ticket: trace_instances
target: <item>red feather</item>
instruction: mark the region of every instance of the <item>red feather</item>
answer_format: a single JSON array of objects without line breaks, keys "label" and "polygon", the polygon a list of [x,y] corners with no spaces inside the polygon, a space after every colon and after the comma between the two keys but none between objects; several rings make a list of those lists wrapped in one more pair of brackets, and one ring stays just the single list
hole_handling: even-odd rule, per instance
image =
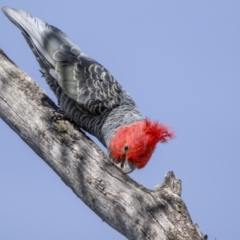
[{"label": "red feather", "polygon": [[[119,161],[125,159],[131,162],[137,166],[137,168],[143,168],[149,161],[157,143],[159,142],[164,143],[169,139],[174,138],[174,133],[168,129],[170,128],[164,125],[157,122],[152,122],[147,118],[144,122],[138,122],[119,128],[110,143],[110,153],[112,157],[115,161]],[[122,149],[127,145],[129,149],[127,153]]]}]

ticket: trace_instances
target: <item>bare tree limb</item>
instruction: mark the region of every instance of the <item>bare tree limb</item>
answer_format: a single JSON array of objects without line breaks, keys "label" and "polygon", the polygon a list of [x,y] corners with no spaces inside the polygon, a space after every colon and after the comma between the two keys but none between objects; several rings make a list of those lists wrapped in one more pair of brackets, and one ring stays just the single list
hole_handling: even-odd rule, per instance
[{"label": "bare tree limb", "polygon": [[80,131],[70,123],[66,121],[67,127],[67,132],[58,132],[50,128],[50,121],[54,111],[58,107],[47,97],[45,93],[30,77],[11,62],[0,48],[0,116],[40,157],[60,176],[64,183],[70,187],[76,195],[107,223],[129,239],[133,239],[144,240],[149,239],[153,240],[157,239],[168,240],[202,240],[207,238],[207,236],[203,236],[197,225],[193,224],[191,218],[181,197],[181,181],[175,178],[173,172],[170,172],[166,175],[164,183],[155,191],[148,190],[131,179],[129,176],[122,173],[111,163],[106,155],[89,139]]}]

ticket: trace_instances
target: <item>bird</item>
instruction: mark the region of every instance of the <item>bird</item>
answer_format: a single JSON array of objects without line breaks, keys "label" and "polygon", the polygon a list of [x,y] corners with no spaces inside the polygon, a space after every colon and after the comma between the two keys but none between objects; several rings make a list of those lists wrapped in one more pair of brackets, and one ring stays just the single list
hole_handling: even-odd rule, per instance
[{"label": "bird", "polygon": [[123,173],[128,174],[135,170],[144,168],[149,161],[156,147],[157,143],[164,143],[174,137],[174,132],[166,125],[142,116],[134,100],[113,76],[110,72],[99,63],[85,54],[79,47],[69,40],[66,34],[57,28],[21,9],[16,9],[4,6],[2,10],[7,17],[21,32],[39,63],[41,70],[40,70],[46,81],[58,100],[59,108],[80,128],[96,137],[108,150],[109,156],[111,160]]}]

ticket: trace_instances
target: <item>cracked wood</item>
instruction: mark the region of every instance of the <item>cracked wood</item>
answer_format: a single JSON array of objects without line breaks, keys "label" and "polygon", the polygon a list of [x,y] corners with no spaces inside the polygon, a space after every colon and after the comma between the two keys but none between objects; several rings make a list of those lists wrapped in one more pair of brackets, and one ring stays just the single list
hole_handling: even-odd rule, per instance
[{"label": "cracked wood", "polygon": [[25,73],[18,68],[0,49],[0,116],[5,123],[11,128],[59,175],[64,183],[71,188],[76,195],[105,222],[129,239],[146,240],[146,239],[153,240],[157,239],[168,240],[202,240],[207,238],[200,231],[197,225],[193,224],[191,218],[181,197],[181,181],[175,177],[172,171],[167,174],[164,182],[156,191],[148,190],[121,172],[111,163],[106,155],[88,138],[75,126],[66,121],[67,128],[67,132],[58,132],[51,128],[51,117],[57,108],[53,102],[48,98],[43,90]]}]

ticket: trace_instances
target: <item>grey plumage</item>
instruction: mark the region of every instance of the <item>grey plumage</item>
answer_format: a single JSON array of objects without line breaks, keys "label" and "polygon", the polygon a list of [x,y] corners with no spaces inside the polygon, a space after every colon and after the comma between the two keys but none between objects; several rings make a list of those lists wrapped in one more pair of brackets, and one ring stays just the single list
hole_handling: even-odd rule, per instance
[{"label": "grey plumage", "polygon": [[7,7],[2,8],[4,13],[21,31],[27,42],[31,48],[41,67],[41,71],[50,87],[55,94],[59,102],[61,109],[78,125],[85,130],[94,135],[107,147],[117,128],[121,126],[130,124],[137,121],[143,121],[144,119],[140,113],[134,101],[109,72],[101,65],[86,55],[73,43],[68,38],[62,31],[40,19],[32,17],[30,14],[20,9],[14,9]]}]

